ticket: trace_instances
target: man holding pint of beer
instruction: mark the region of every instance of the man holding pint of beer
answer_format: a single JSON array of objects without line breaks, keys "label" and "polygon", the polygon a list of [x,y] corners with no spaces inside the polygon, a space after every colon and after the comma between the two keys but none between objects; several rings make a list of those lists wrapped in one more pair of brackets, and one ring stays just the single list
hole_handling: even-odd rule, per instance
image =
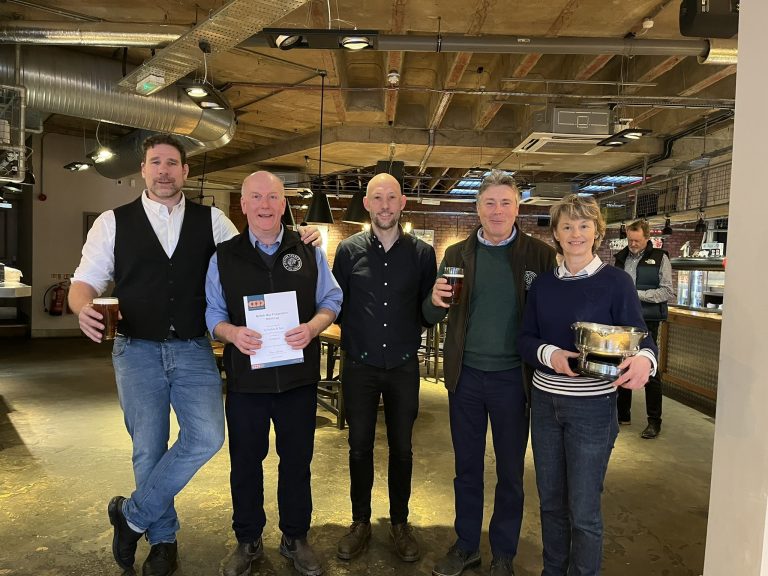
[{"label": "man holding pint of beer", "polygon": [[447,249],[431,294],[423,303],[424,318],[433,324],[449,314],[444,351],[444,376],[449,395],[449,417],[455,457],[455,543],[435,565],[432,572],[436,576],[458,576],[466,568],[480,563],[479,550],[483,511],[483,486],[486,431],[490,419],[495,450],[497,483],[489,534],[492,553],[491,576],[513,575],[512,561],[517,551],[523,511],[523,469],[528,437],[527,389],[516,344],[527,291],[536,276],[555,267],[555,251],[549,246],[520,232],[515,222],[518,211],[519,193],[513,178],[505,172],[494,169],[483,181],[477,194],[477,208],[480,224],[467,238]]}]

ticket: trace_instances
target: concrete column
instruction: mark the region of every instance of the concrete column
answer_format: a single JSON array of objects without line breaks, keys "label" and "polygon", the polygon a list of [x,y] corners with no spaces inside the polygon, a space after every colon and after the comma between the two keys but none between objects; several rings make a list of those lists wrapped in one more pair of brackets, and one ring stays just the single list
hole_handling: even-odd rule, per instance
[{"label": "concrete column", "polygon": [[768,76],[766,72],[768,2],[752,0],[741,4],[733,168],[731,186],[725,293],[712,477],[704,576],[739,576],[768,575],[768,428],[768,283],[768,225],[768,182],[766,178],[768,167]]}]

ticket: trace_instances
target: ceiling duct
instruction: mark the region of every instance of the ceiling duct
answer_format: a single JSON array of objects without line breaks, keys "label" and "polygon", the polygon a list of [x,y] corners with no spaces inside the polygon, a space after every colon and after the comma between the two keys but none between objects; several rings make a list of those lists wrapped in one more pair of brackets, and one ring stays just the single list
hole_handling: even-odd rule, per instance
[{"label": "ceiling duct", "polygon": [[596,145],[612,133],[611,111],[609,109],[548,107],[533,113],[532,131],[513,151],[519,153],[593,155],[604,151],[608,148]]},{"label": "ceiling duct", "polygon": [[[102,121],[156,132],[171,133],[185,138],[189,155],[212,150],[226,145],[235,134],[235,116],[231,110],[202,109],[187,96],[183,89],[173,85],[156,96],[148,97],[118,91],[114,86],[122,76],[121,62],[83,53],[40,46],[23,47],[19,82],[27,88],[27,108],[39,111]],[[14,76],[14,49],[10,46],[0,46],[0,83],[12,83]],[[136,163],[129,172],[107,176],[117,178],[136,172]],[[106,166],[100,166],[100,172],[108,170]]]}]

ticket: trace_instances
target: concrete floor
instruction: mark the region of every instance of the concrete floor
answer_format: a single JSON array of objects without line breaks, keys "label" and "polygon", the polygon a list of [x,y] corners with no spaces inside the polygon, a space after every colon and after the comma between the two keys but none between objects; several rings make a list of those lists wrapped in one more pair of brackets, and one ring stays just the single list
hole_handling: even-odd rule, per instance
[{"label": "concrete floor", "polygon": [[[133,487],[129,440],[117,402],[108,345],[95,345],[84,339],[0,341],[0,576],[109,575],[121,573],[110,555],[111,529],[106,512],[107,501],[115,494],[129,495]],[[663,434],[653,442],[638,438],[644,424],[643,395],[635,393],[634,425],[622,428],[609,468],[603,503],[606,529],[604,575],[701,575],[703,564],[714,426],[712,419],[666,398]],[[423,380],[420,414],[415,431],[415,460],[411,519],[422,546],[422,559],[410,565],[400,562],[391,550],[387,528],[386,453],[383,423],[379,423],[373,542],[363,557],[346,563],[335,558],[335,546],[349,522],[346,432],[335,429],[330,414],[319,408],[313,473],[314,525],[309,537],[325,559],[328,576],[366,575],[430,575],[433,564],[453,541],[453,460],[448,425],[446,393],[443,386]],[[180,566],[177,576],[217,575],[220,561],[235,540],[230,529],[231,507],[228,484],[228,453],[226,447],[203,468],[176,500],[182,526],[179,536]],[[540,530],[533,464],[529,448],[526,478],[526,511],[516,567],[517,576],[540,575]],[[268,521],[264,536],[266,556],[254,567],[253,575],[295,575],[291,565],[279,555],[275,500],[275,457],[272,453],[266,462]],[[471,576],[488,573],[490,558],[486,532],[482,539],[483,566],[464,573]],[[486,493],[492,495],[494,456],[488,453]],[[141,542],[136,565],[140,567],[148,548]]]}]

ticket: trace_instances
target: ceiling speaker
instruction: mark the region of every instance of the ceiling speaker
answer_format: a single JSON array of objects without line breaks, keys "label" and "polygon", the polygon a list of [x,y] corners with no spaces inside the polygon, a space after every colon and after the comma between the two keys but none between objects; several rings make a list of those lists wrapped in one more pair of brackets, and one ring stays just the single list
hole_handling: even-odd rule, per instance
[{"label": "ceiling speaker", "polygon": [[680,5],[679,22],[680,31],[683,36],[702,38],[733,38],[738,32],[739,0],[682,0]]}]

